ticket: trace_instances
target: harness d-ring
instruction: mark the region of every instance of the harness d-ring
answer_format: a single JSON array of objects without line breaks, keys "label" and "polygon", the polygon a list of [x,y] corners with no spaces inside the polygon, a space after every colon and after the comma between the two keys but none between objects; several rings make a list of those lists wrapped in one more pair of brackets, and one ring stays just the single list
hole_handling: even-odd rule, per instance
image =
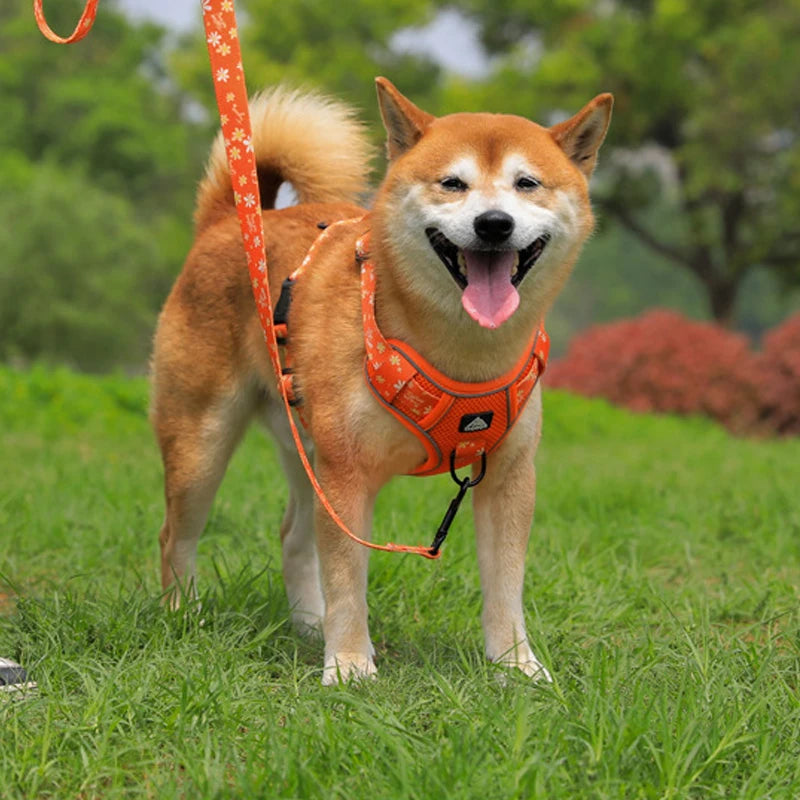
[{"label": "harness d-ring", "polygon": [[450,474],[453,480],[459,487],[457,495],[453,498],[437,531],[429,550],[431,556],[437,556],[464,497],[469,489],[474,487],[482,480],[486,473],[487,459],[485,449],[481,454],[481,466],[479,474],[473,479],[466,477],[462,479],[458,477],[455,467],[455,449],[450,454]]},{"label": "harness d-ring", "polygon": [[473,479],[466,478],[460,479],[455,470],[455,459],[456,455],[454,449],[450,456],[450,474],[454,482],[464,488],[471,488],[475,486],[482,480],[485,475],[486,471],[487,458],[485,450],[481,452],[481,468],[479,474]]}]

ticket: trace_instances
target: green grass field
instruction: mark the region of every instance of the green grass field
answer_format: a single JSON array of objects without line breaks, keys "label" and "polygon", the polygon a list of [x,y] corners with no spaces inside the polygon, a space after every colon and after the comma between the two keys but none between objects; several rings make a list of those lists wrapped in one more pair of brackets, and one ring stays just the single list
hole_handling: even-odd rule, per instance
[{"label": "green grass field", "polygon": [[[4,798],[383,798],[794,798],[800,796],[800,442],[737,441],[705,421],[644,417],[554,392],[545,396],[545,434],[538,460],[540,499],[528,558],[526,605],[534,649],[554,675],[553,686],[540,686],[484,663],[479,619],[480,594],[469,510],[458,518],[439,563],[380,553],[371,560],[371,628],[378,655],[378,681],[330,689],[321,687],[321,646],[298,639],[288,625],[276,534],[285,494],[271,446],[259,430],[252,431],[230,467],[199,550],[203,613],[167,612],[159,605],[157,534],[162,514],[160,463],[146,419],[147,387],[143,380],[91,378],[40,369],[22,374],[2,368],[0,379],[0,655],[23,662],[40,687],[26,700],[0,700],[0,795]],[[449,479],[400,479],[380,497],[375,538],[428,542],[453,492]]]}]

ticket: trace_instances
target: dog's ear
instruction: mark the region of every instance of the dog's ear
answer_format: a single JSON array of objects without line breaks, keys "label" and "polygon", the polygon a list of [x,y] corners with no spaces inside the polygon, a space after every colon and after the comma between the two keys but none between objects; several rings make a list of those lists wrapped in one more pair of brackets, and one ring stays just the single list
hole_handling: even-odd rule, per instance
[{"label": "dog's ear", "polygon": [[598,151],[606,135],[610,122],[613,103],[613,96],[607,92],[596,97],[574,116],[550,128],[550,132],[556,142],[588,179],[595,167]]},{"label": "dog's ear", "polygon": [[390,160],[394,160],[408,150],[420,139],[426,129],[435,118],[418,108],[399,92],[390,81],[382,77],[377,77],[376,84],[379,107],[384,126],[387,132],[387,152]]}]

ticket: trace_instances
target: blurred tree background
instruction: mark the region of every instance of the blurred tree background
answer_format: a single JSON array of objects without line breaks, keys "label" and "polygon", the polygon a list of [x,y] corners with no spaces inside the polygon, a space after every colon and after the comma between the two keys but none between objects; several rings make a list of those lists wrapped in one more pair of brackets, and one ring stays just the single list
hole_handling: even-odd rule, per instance
[{"label": "blurred tree background", "polygon": [[[601,90],[616,93],[615,117],[593,188],[600,226],[548,323],[561,351],[573,333],[589,324],[634,314],[653,305],[672,307],[697,318],[714,318],[755,338],[800,306],[800,92],[795,64],[800,63],[800,0],[548,0],[471,0],[456,6],[429,0],[355,0],[347,5],[326,0],[237,0],[246,70],[251,90],[280,81],[323,88],[358,106],[381,139],[372,78],[384,73],[421,106],[435,113],[482,109],[522,114],[548,124],[572,112]],[[42,359],[94,370],[144,368],[156,315],[190,245],[193,193],[215,125],[213,94],[197,5],[197,27],[181,35],[127,17],[115,0],[102,0],[94,31],[79,44],[63,48],[45,41],[36,29],[29,4],[0,1],[0,358],[20,364]],[[479,69],[463,74],[448,69],[426,44],[431,24],[440,30],[440,46],[450,44],[445,20],[477,35],[486,52]],[[83,5],[76,0],[45,4],[51,27],[70,32]]]}]

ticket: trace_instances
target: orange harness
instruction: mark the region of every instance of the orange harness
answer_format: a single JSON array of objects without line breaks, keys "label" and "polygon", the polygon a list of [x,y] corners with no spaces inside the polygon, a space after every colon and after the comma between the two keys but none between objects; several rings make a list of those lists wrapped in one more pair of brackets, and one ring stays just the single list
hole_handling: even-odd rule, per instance
[{"label": "orange harness", "polygon": [[[375,396],[388,411],[419,439],[426,451],[426,459],[408,474],[426,476],[459,469],[483,459],[501,443],[518,418],[545,368],[549,350],[549,339],[542,325],[534,333],[529,347],[511,370],[496,379],[473,383],[456,381],[444,375],[409,345],[399,340],[385,338],[377,323],[375,308],[376,273],[369,257],[369,233],[356,242],[356,261],[360,264],[363,326],[366,353],[364,364],[365,381]],[[315,242],[302,264],[287,281],[275,309],[275,329],[281,345],[290,343],[287,322],[291,287],[309,265],[327,237],[328,229]],[[287,348],[283,377],[293,405],[298,406],[303,402],[292,386],[292,358]],[[345,220],[330,227],[353,222]]]},{"label": "orange harness", "polygon": [[395,339],[385,339],[378,326],[375,311],[375,270],[368,257],[368,234],[357,242],[356,256],[361,265],[362,313],[366,351],[365,376],[367,384],[377,398],[425,447],[427,459],[408,474],[421,476],[437,474],[472,464],[496,448],[513,426],[545,368],[549,349],[549,340],[543,326],[539,326],[523,356],[510,371],[496,379],[474,383],[456,381],[443,374],[407,344]]}]

